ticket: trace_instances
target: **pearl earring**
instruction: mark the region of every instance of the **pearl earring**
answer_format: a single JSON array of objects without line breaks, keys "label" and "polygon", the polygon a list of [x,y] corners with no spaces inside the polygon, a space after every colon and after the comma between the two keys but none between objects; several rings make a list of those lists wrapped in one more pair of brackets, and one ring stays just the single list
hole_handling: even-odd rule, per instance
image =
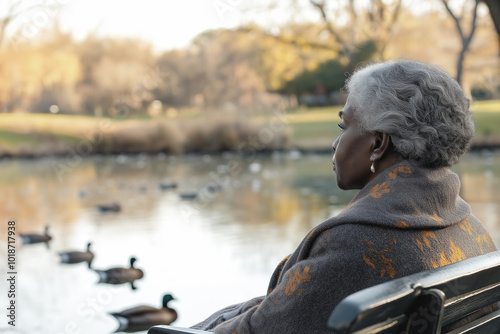
[{"label": "pearl earring", "polygon": [[373,159],[370,167],[370,171],[373,173],[375,173],[374,161]]}]

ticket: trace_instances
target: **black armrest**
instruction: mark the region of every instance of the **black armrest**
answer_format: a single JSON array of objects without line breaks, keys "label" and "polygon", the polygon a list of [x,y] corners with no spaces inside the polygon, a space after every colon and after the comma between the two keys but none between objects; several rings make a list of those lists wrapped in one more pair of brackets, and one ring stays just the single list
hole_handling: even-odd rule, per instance
[{"label": "black armrest", "polygon": [[178,327],[172,326],[160,325],[162,326],[155,326],[150,328],[147,333],[150,334],[201,334],[212,333],[210,332],[187,328]]},{"label": "black armrest", "polygon": [[411,333],[415,332],[425,324],[425,333],[435,333],[437,329],[448,326],[459,326],[463,318],[476,313],[476,319],[453,330],[448,334],[469,333],[497,333],[500,325],[500,310],[489,314],[485,311],[494,304],[500,302],[500,250],[490,253],[467,259],[441,267],[413,274],[376,285],[354,293],[341,301],[332,312],[328,321],[329,328],[335,333],[341,334],[373,332],[396,333],[407,332],[408,328],[412,328]]}]

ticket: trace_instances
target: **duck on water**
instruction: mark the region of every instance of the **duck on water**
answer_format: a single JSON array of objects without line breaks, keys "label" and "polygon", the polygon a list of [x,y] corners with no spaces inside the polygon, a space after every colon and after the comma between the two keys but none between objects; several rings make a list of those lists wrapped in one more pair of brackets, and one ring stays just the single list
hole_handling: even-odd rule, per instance
[{"label": "duck on water", "polygon": [[59,255],[61,259],[61,263],[64,264],[73,264],[77,263],[86,262],[88,263],[88,268],[90,269],[91,268],[91,264],[94,258],[94,254],[90,249],[90,248],[92,244],[90,241],[87,245],[87,247],[86,251],[76,251],[60,252]]},{"label": "duck on water", "polygon": [[162,308],[157,308],[150,306],[143,305],[124,310],[120,312],[110,313],[119,321],[119,326],[116,332],[130,332],[144,331],[156,325],[169,325],[177,319],[177,313],[175,309],[169,307],[168,304],[170,301],[176,299],[170,294],[165,294],[162,299]]},{"label": "duck on water", "polygon": [[134,263],[138,260],[134,257],[130,257],[130,267],[126,268],[118,267],[105,270],[93,270],[99,275],[99,279],[98,283],[103,283],[116,285],[119,284],[130,283],[132,289],[134,290],[137,288],[134,284],[135,280],[143,278],[144,274],[142,270],[134,267]]},{"label": "duck on water", "polygon": [[37,234],[33,233],[29,234],[20,234],[20,236],[22,244],[28,244],[45,243],[48,249],[49,247],[49,243],[52,239],[52,237],[49,233],[49,226],[47,226],[46,225],[44,234]]},{"label": "duck on water", "polygon": [[118,203],[115,202],[107,204],[102,204],[96,205],[96,209],[97,211],[102,213],[111,212],[120,212],[121,210],[121,205]]}]

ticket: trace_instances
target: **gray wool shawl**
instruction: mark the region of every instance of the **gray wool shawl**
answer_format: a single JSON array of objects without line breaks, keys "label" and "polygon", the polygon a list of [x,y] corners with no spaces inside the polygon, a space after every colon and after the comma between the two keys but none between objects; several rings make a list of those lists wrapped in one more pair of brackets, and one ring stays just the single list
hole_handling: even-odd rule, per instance
[{"label": "gray wool shawl", "polygon": [[266,295],[220,310],[192,328],[208,330],[220,334],[261,334],[328,333],[326,325],[330,313],[343,298],[359,290],[390,280],[418,272],[438,267],[497,250],[490,236],[479,221],[471,214],[470,206],[459,196],[460,182],[458,176],[448,168],[430,169],[421,167],[409,161],[403,161],[385,170],[366,185],[340,214],[323,222],[310,231],[294,252],[283,260],[274,271]]}]

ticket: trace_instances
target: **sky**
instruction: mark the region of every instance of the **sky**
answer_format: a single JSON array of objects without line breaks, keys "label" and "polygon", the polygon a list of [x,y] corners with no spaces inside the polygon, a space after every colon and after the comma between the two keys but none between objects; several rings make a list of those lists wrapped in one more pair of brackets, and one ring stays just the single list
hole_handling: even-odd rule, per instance
[{"label": "sky", "polygon": [[[52,23],[58,20],[62,29],[66,31],[71,31],[75,37],[79,39],[83,38],[90,32],[96,33],[101,36],[114,36],[135,37],[150,41],[154,44],[156,49],[161,50],[176,48],[182,48],[188,45],[192,38],[205,30],[219,28],[232,28],[240,24],[243,0],[75,0],[23,0],[23,6],[30,6],[37,3],[43,5],[23,13],[10,28],[11,33],[23,26],[23,35],[30,38],[34,36],[45,27],[50,27]],[[5,3],[0,6],[0,14],[6,10],[7,2],[1,1]]]},{"label": "sky", "polygon": [[[79,40],[92,33],[102,36],[127,37],[139,38],[151,42],[157,51],[186,47],[194,37],[206,30],[221,28],[233,28],[245,22],[251,21],[263,26],[283,23],[292,18],[312,21],[321,20],[316,11],[311,10],[309,0],[289,0],[277,1],[279,7],[271,11],[265,5],[269,0],[203,0],[0,0],[0,18],[5,14],[10,3],[19,3],[27,9],[36,4],[40,6],[24,12],[9,26],[8,35],[20,30],[25,38],[34,38],[44,29],[57,22],[64,31],[69,31]],[[417,8],[433,2],[418,0],[404,0],[405,5]],[[290,11],[290,3],[294,3],[298,10]],[[255,10],[260,6],[268,10]]]}]

